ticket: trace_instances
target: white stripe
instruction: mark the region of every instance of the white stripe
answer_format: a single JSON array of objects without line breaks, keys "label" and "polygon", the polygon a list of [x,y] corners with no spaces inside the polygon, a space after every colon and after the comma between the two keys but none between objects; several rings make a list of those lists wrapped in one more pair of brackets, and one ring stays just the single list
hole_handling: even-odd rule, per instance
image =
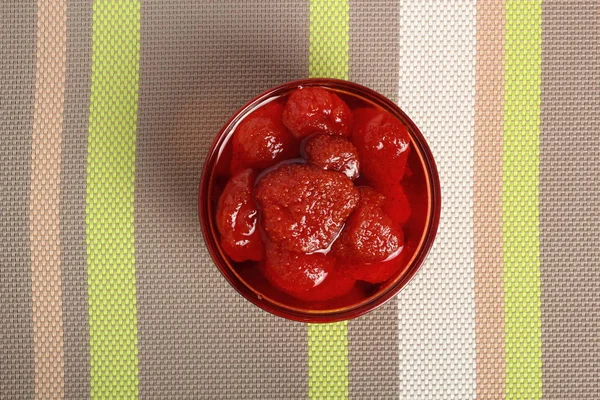
[{"label": "white stripe", "polygon": [[442,191],[442,214],[437,239],[425,264],[415,278],[399,295],[400,391],[402,399],[475,399],[475,330],[473,220],[473,143],[474,139],[476,10],[474,1],[424,1],[402,0],[400,14],[400,70],[399,105],[413,120],[421,130],[433,151],[439,171]]}]

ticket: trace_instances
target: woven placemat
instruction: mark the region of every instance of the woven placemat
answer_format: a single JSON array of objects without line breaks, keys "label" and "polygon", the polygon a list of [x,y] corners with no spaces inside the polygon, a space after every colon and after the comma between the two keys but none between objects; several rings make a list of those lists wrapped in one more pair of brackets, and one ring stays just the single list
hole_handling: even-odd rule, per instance
[{"label": "woven placemat", "polygon": [[[597,1],[331,1],[138,1],[5,1],[0,7],[0,398],[7,398],[398,399],[596,399],[600,390],[600,233],[599,218],[600,120],[599,6]],[[439,166],[443,203],[439,235],[420,273],[392,302],[357,320],[327,325],[304,325],[268,315],[237,295],[211,262],[200,233],[197,212],[197,189],[202,163],[214,136],[231,114],[253,96],[279,83],[311,76],[346,79],[369,86],[397,102],[423,131]]]}]

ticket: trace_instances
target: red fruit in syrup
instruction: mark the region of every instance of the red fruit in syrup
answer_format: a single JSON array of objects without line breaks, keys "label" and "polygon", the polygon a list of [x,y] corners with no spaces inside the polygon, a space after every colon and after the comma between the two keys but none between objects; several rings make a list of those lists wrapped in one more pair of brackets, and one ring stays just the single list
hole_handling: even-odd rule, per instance
[{"label": "red fruit in syrup", "polygon": [[335,268],[335,259],[320,253],[311,254],[310,255],[292,252],[273,245],[269,245],[267,251],[267,257],[263,267],[263,272],[266,278],[275,286],[285,292],[294,295],[311,290],[321,284]]},{"label": "red fruit in syrup", "polygon": [[328,248],[339,233],[345,221],[357,205],[359,200],[359,191],[345,175],[334,171],[328,171],[306,164],[285,164],[267,173],[256,185],[256,198],[261,210],[263,228],[269,239],[283,248],[301,253],[310,253]]},{"label": "red fruit in syrup", "polygon": [[346,273],[355,279],[375,284],[384,282],[395,276],[402,266],[402,257],[397,257],[388,261],[369,264],[351,264],[346,267]]},{"label": "red fruit in syrup", "polygon": [[235,130],[232,140],[233,153],[231,167],[233,174],[245,168],[251,168],[262,169],[267,168],[283,160],[296,157],[299,152],[297,142],[281,121],[283,106],[276,102],[271,102],[255,111],[244,119]]},{"label": "red fruit in syrup", "polygon": [[394,256],[402,249],[404,241],[402,232],[398,230],[392,220],[385,213],[382,208],[386,198],[369,187],[360,187],[361,198],[359,205],[348,219],[339,237],[332,246],[333,255],[340,261],[340,268],[343,264],[342,259],[352,264],[380,262]]},{"label": "red fruit in syrup", "polygon": [[370,181],[374,183],[377,188],[381,188],[381,184],[394,184],[399,183],[404,173],[410,148],[410,137],[406,128],[393,116],[387,112],[375,109],[358,109],[354,111],[355,123],[355,129],[352,136],[352,140],[361,156],[362,166],[361,174]]},{"label": "red fruit in syrup", "polygon": [[406,223],[410,217],[411,213],[411,207],[404,189],[400,184],[387,185],[382,191],[386,198],[383,209],[390,218],[399,225]]},{"label": "red fruit in syrup", "polygon": [[359,171],[360,165],[358,152],[352,143],[343,137],[324,134],[317,134],[307,140],[304,147],[304,151],[307,159],[311,164],[326,170],[333,170],[343,173],[350,179],[355,180],[359,175]]},{"label": "red fruit in syrup", "polygon": [[304,301],[313,302],[321,302],[330,300],[341,297],[349,293],[355,287],[355,280],[342,274],[335,270],[330,272],[323,282],[317,286],[307,291],[294,294],[294,297]]},{"label": "red fruit in syrup", "polygon": [[264,248],[257,225],[258,213],[253,197],[253,191],[256,174],[250,169],[246,169],[231,178],[225,187],[219,199],[217,210],[217,227],[221,235],[221,246],[231,259],[237,262],[248,260],[261,261],[264,256]]},{"label": "red fruit in syrup", "polygon": [[289,97],[283,111],[283,123],[291,132],[296,138],[301,139],[315,133],[327,133],[333,135],[350,136],[353,123],[353,115],[346,103],[334,93],[328,90],[317,87],[305,87],[295,90]]}]

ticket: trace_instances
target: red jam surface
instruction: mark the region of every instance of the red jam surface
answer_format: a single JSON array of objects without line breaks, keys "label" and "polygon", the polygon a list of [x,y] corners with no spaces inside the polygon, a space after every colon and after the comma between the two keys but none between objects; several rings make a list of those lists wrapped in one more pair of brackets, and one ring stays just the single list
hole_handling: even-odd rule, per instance
[{"label": "red jam surface", "polygon": [[239,276],[258,293],[277,302],[304,309],[323,310],[347,307],[367,299],[403,272],[417,248],[426,224],[428,202],[424,168],[415,151],[411,151],[411,139],[405,126],[390,113],[357,96],[318,87],[305,87],[293,90],[286,95],[270,99],[244,117],[229,137],[217,161],[212,199],[221,247]]}]

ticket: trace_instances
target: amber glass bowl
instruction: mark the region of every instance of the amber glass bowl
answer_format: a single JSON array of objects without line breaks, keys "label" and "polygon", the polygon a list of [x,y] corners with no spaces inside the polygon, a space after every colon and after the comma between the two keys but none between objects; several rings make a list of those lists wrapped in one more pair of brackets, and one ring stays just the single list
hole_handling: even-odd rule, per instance
[{"label": "amber glass bowl", "polygon": [[[270,89],[254,98],[236,112],[218,133],[207,155],[204,165],[199,187],[198,205],[201,228],[208,249],[218,269],[235,290],[252,303],[266,311],[281,317],[302,322],[318,323],[331,322],[352,319],[364,314],[380,306],[389,300],[405,287],[422,265],[433,243],[438,227],[441,204],[441,196],[438,174],[432,154],[420,130],[397,105],[382,95],[368,88],[351,82],[332,79],[307,79],[287,83]],[[419,221],[410,230],[408,239],[411,249],[404,268],[393,278],[349,302],[333,302],[330,307],[315,307],[277,292],[266,281],[256,267],[235,265],[227,256],[221,248],[215,215],[220,186],[222,187],[223,164],[220,160],[226,156],[232,135],[238,123],[247,115],[270,99],[285,96],[295,89],[310,86],[319,86],[334,92],[343,98],[354,98],[360,101],[382,109],[392,114],[406,127],[411,137],[411,161],[412,177],[419,183],[406,193],[413,198],[418,208]]]}]

